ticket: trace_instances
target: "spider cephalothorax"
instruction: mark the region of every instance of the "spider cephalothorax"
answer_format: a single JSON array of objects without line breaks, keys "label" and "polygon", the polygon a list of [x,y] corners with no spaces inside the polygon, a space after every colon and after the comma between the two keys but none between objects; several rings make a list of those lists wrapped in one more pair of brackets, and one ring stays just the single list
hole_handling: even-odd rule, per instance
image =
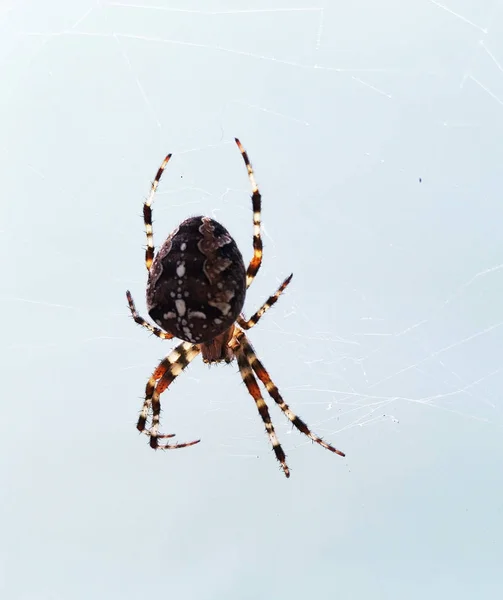
[{"label": "spider cephalothorax", "polygon": [[[174,434],[159,434],[160,395],[200,352],[205,363],[231,362],[236,357],[242,378],[262,418],[276,456],[286,476],[290,475],[285,454],[276,436],[266,403],[261,394],[257,379],[264,385],[269,395],[296,428],[321,446],[344,457],[342,452],[315,435],[301,419],[291,411],[255,353],[245,334],[278,299],[291,281],[292,275],[286,278],[277,290],[250,319],[246,320],[241,312],[247,291],[262,264],[261,218],[261,198],[247,154],[237,138],[236,141],[245,163],[252,188],[253,224],[253,256],[246,271],[241,253],[229,232],[217,221],[205,216],[192,217],[180,224],[168,237],[154,257],[151,205],[162,174],[171,157],[167,155],[159,169],[152,185],[150,194],[144,205],[144,220],[147,237],[146,266],[149,273],[147,288],[147,308],[150,316],[159,327],[152,326],[138,314],[129,290],[127,296],[130,310],[134,320],[162,339],[177,337],[183,340],[157,367],[147,383],[144,402],[137,425],[139,431],[149,436],[151,448],[172,449],[196,445],[200,440],[182,443],[159,443],[159,439],[172,438]],[[151,427],[147,429],[147,418],[151,415]]]}]

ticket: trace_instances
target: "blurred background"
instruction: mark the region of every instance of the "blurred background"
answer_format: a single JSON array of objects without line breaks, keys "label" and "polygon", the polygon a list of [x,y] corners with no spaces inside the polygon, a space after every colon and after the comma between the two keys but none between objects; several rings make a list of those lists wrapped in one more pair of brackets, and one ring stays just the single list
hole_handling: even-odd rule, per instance
[{"label": "blurred background", "polygon": [[[503,592],[503,397],[503,244],[502,240],[503,6],[496,0],[327,1],[323,0],[136,2],[11,0],[0,3],[0,94],[1,393],[0,592],[8,600],[128,599],[158,596],[203,600],[315,597],[346,599],[502,598]],[[142,204],[164,155],[174,153],[153,205],[156,246],[186,217],[205,213],[225,224],[248,260],[253,255],[250,185],[233,137],[239,137],[250,156],[263,197],[264,263],[246,299],[245,312],[250,316],[292,270],[295,276],[287,292],[250,334],[251,342],[291,407],[318,433],[347,453],[344,459],[329,453],[295,431],[271,400],[270,411],[293,474],[288,481],[281,473],[253,401],[242,383],[236,363],[208,368],[197,358],[162,397],[162,429],[182,440],[202,438],[200,445],[172,453],[153,452],[134,428],[148,376],[177,341],[161,341],[133,323],[128,312],[124,291],[130,288],[140,313],[146,316]]]}]

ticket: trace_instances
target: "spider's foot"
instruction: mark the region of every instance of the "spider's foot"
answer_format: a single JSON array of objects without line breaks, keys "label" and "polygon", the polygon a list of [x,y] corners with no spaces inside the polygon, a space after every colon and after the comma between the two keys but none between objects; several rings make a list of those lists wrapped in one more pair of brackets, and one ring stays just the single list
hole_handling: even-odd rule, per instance
[{"label": "spider's foot", "polygon": [[311,434],[309,437],[323,447],[338,455],[342,457],[345,457],[345,453],[341,451],[335,447],[314,435],[315,434]]},{"label": "spider's foot", "polygon": [[[272,429],[274,438],[273,443],[273,450],[277,460],[280,464],[281,468],[285,475],[288,479],[290,476],[290,471],[286,461],[286,455],[283,449],[275,437],[274,430]],[[271,427],[272,428],[272,424]]]},{"label": "spider's foot", "polygon": [[136,312],[136,310],[134,302],[131,294],[129,290],[126,291],[126,296],[128,303],[129,308],[134,317],[134,315]]},{"label": "spider's foot", "polygon": [[181,443],[173,444],[162,444],[157,446],[157,449],[164,450],[174,449],[178,449],[192,446],[197,444],[202,440],[198,439],[193,441]]},{"label": "spider's foot", "polygon": [[173,438],[176,434],[155,434],[150,431],[144,431],[150,438],[150,447],[155,450],[162,450],[175,449],[187,447],[200,443],[201,439],[188,442],[184,442],[171,444],[167,443],[163,444],[159,444],[159,439]]}]

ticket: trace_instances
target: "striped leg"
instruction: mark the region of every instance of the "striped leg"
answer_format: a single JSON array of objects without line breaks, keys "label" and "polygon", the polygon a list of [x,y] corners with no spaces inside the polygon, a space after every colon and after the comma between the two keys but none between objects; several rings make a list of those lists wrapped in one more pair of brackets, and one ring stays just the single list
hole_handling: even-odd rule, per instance
[{"label": "striped leg", "polygon": [[147,243],[145,261],[146,267],[148,271],[150,270],[154,256],[153,232],[152,223],[152,211],[151,207],[155,193],[158,187],[162,174],[170,159],[173,154],[168,154],[158,170],[154,180],[151,185],[151,189],[148,197],[144,203],[143,211],[145,228],[147,239]]},{"label": "striped leg", "polygon": [[344,453],[326,442],[312,432],[311,432],[306,423],[291,411],[289,407],[284,401],[278,389],[271,379],[265,367],[257,357],[251,345],[244,334],[240,341],[241,348],[248,362],[257,376],[266,388],[269,394],[291,422],[298,430],[323,447],[343,457],[346,455]]},{"label": "striped leg", "polygon": [[253,398],[255,402],[260,415],[263,421],[277,459],[280,463],[284,473],[287,478],[291,475],[286,462],[286,456],[277,438],[269,413],[267,405],[260,392],[258,384],[246,355],[239,348],[236,356],[238,361],[239,369],[243,380],[250,394]]},{"label": "striped leg", "polygon": [[[150,378],[146,385],[145,398],[142,410],[138,419],[137,428],[140,432],[145,433],[150,436],[150,444],[153,449],[162,448],[160,449],[180,448],[192,445],[199,442],[199,440],[187,443],[158,445],[158,438],[164,438],[173,437],[173,434],[158,434],[161,407],[160,402],[160,396],[189,363],[198,355],[200,351],[199,347],[187,342],[183,342],[176,347],[167,357],[163,359]],[[152,411],[152,426],[150,430],[146,430],[146,423],[150,407]]]},{"label": "striped leg", "polygon": [[237,321],[240,326],[245,330],[249,329],[256,325],[265,312],[270,308],[276,303],[280,296],[289,284],[294,274],[292,274],[286,278],[275,293],[274,295],[270,296],[266,302],[263,305],[250,319],[246,320],[241,316],[238,317]]},{"label": "striped leg", "polygon": [[[172,363],[171,359],[176,361],[179,356],[179,351],[182,344],[181,344],[176,348],[166,357],[160,362],[158,366],[152,374],[147,383],[145,393],[145,398],[136,426],[139,432],[150,436],[150,431],[147,427],[147,420],[149,411],[152,403],[151,398],[157,382],[170,367]],[[175,434],[165,434],[165,437],[174,437]]]},{"label": "striped leg", "polygon": [[153,334],[162,339],[166,339],[168,340],[173,338],[173,335],[164,331],[157,327],[153,326],[149,323],[142,317],[137,313],[131,294],[129,290],[127,290],[126,294],[128,302],[132,317],[135,322],[149,330]]},{"label": "striped leg", "polygon": [[253,227],[253,245],[254,255],[247,269],[246,282],[246,288],[250,286],[258,271],[261,265],[262,259],[262,251],[263,247],[261,237],[261,196],[256,183],[253,170],[247,154],[240,142],[238,138],[234,138],[241,153],[247,169],[250,182],[252,189]]}]

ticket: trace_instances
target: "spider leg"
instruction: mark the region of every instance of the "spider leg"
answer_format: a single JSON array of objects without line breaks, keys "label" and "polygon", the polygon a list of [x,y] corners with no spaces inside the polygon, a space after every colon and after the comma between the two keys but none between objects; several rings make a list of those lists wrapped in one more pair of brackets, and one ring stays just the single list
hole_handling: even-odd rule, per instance
[{"label": "spider leg", "polygon": [[276,303],[280,296],[289,284],[293,276],[293,272],[289,277],[286,278],[275,293],[271,296],[268,299],[262,306],[250,319],[246,320],[241,316],[238,317],[237,321],[240,326],[245,330],[249,329],[256,325],[265,312],[270,308]]},{"label": "spider leg", "polygon": [[[191,361],[199,354],[200,350],[199,346],[187,342],[183,342],[173,349],[169,355],[163,359],[148,381],[146,386],[144,403],[137,424],[137,428],[140,432],[145,433],[150,436],[150,446],[154,449],[168,449],[181,448],[198,443],[200,440],[184,443],[159,445],[158,440],[161,438],[173,437],[172,434],[158,434],[161,407],[160,400],[160,396]],[[152,410],[152,425],[149,431],[146,430],[146,424],[149,408]]]},{"label": "spider leg", "polygon": [[254,176],[254,172],[246,151],[241,144],[238,138],[234,139],[241,153],[247,169],[248,175],[252,189],[253,226],[253,248],[254,252],[253,257],[248,267],[246,277],[246,287],[248,288],[251,284],[261,266],[263,245],[261,238],[261,195],[258,189]]},{"label": "spider leg", "polygon": [[251,345],[244,334],[243,334],[240,340],[240,345],[248,363],[249,363],[257,376],[266,388],[269,394],[291,422],[298,430],[323,447],[343,457],[344,453],[326,442],[316,435],[310,430],[305,422],[292,412],[288,405],[284,401],[277,387],[273,382],[264,366],[257,357]]},{"label": "spider leg", "polygon": [[[152,403],[151,399],[156,383],[169,368],[172,363],[170,362],[170,358],[173,353],[179,350],[180,345],[171,352],[171,353],[160,362],[158,366],[152,374],[147,383],[145,392],[145,396],[142,408],[136,426],[139,432],[145,434],[150,437],[150,431],[146,425],[149,411]],[[175,434],[163,434],[166,438],[175,436]],[[172,360],[176,360],[178,355],[176,353]]]},{"label": "spider leg", "polygon": [[147,270],[150,271],[154,256],[153,232],[152,221],[152,211],[151,207],[155,193],[158,187],[162,174],[170,159],[173,154],[168,154],[159,168],[154,180],[151,185],[151,189],[148,198],[145,200],[143,210],[145,229],[147,240],[147,245],[146,249],[145,262]]},{"label": "spider leg", "polygon": [[250,394],[253,398],[255,402],[260,415],[263,421],[277,459],[280,463],[284,473],[287,478],[291,475],[286,462],[286,456],[278,440],[272,423],[267,405],[260,392],[259,387],[246,354],[238,347],[236,352],[236,356],[242,378]]},{"label": "spider leg", "polygon": [[173,335],[164,331],[157,327],[153,326],[149,323],[142,317],[137,313],[131,294],[128,289],[126,293],[130,311],[135,322],[149,330],[153,334],[162,339],[166,339],[168,340],[173,338]]}]

